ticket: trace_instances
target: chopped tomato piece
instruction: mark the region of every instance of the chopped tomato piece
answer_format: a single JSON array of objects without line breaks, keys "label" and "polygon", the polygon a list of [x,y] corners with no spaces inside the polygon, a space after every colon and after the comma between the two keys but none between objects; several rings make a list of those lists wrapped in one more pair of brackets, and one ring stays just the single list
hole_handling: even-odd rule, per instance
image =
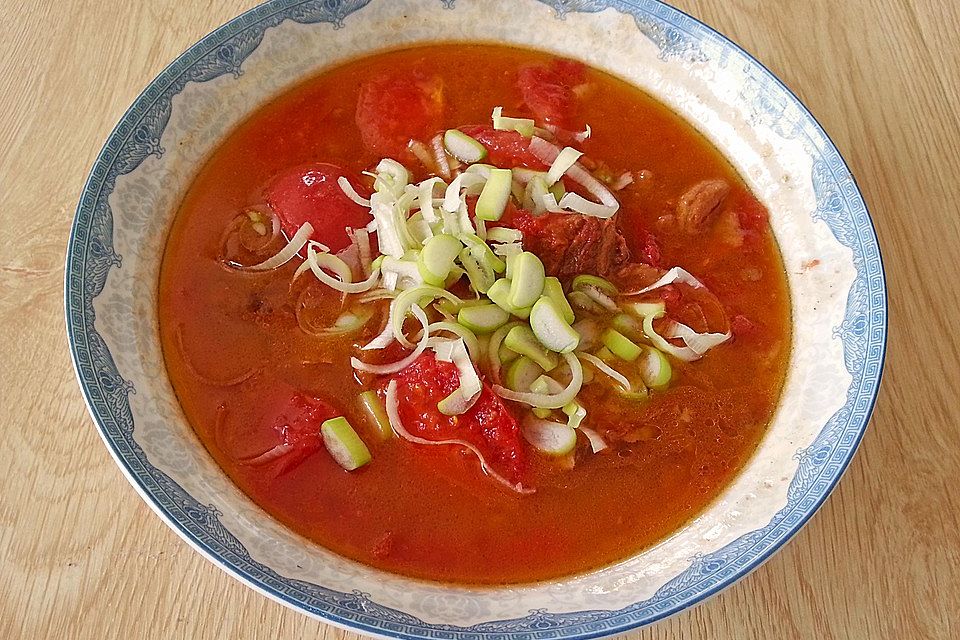
[{"label": "chopped tomato piece", "polygon": [[437,360],[433,355],[428,353],[396,375],[399,414],[405,429],[414,435],[431,440],[460,439],[469,442],[481,452],[487,464],[495,471],[512,482],[521,482],[527,467],[527,460],[518,423],[497,395],[484,382],[482,392],[472,408],[459,416],[448,416],[438,411],[437,404],[459,386],[459,375],[455,365]]},{"label": "chopped tomato piece", "polygon": [[[360,228],[371,221],[370,211],[348,199],[337,182],[338,178],[345,175],[341,167],[326,163],[313,163],[299,166],[280,175],[265,190],[265,199],[279,217],[284,231],[289,236],[293,235],[304,222],[310,222],[314,229],[313,239],[323,243],[336,252],[350,244],[345,228]],[[352,179],[351,183],[362,196],[365,190]]]},{"label": "chopped tomato piece", "polygon": [[554,61],[548,66],[541,65],[524,67],[520,70],[517,83],[523,100],[535,116],[536,120],[565,129],[571,129],[577,126],[576,119],[578,108],[578,97],[574,90],[576,86],[584,83],[586,74],[585,66],[578,62],[570,60],[559,59]]},{"label": "chopped tomato piece", "polygon": [[668,309],[673,309],[678,305],[681,299],[682,295],[676,286],[672,285],[667,285],[662,288],[660,293],[661,297]]},{"label": "chopped tomato piece", "polygon": [[276,446],[256,456],[245,460],[247,464],[254,466],[274,465],[274,471],[279,475],[297,466],[323,446],[320,428],[323,422],[339,415],[332,406],[317,398],[297,392],[290,396],[284,397],[268,413],[266,420],[276,435]]},{"label": "chopped tomato piece", "polygon": [[441,127],[444,104],[443,83],[439,77],[416,71],[400,71],[382,75],[368,81],[361,86],[356,111],[356,122],[365,146],[378,155],[397,157],[404,153],[411,139],[422,140],[433,135]]},{"label": "chopped tomato piece", "polygon": [[460,127],[462,131],[484,145],[488,152],[488,158],[484,161],[502,168],[528,167],[538,170],[546,170],[547,166],[529,151],[530,139],[515,131],[501,131],[487,125],[474,125],[472,126]]},{"label": "chopped tomato piece", "polygon": [[761,240],[764,236],[764,230],[768,228],[768,221],[769,215],[765,206],[750,193],[742,188],[737,195],[732,208],[735,214],[741,230],[743,241],[749,247],[754,248],[758,247]]},{"label": "chopped tomato piece", "polygon": [[738,314],[731,320],[730,327],[734,337],[739,338],[747,337],[754,333],[757,328],[755,324],[742,314]]},{"label": "chopped tomato piece", "polygon": [[641,240],[638,252],[634,255],[641,262],[648,265],[656,267],[660,267],[662,257],[660,249],[655,237],[652,233],[645,231],[641,231],[636,234]]},{"label": "chopped tomato piece", "polygon": [[768,213],[766,207],[750,194],[744,194],[736,205],[739,222],[741,227],[748,230],[759,231],[765,228],[768,220]]}]

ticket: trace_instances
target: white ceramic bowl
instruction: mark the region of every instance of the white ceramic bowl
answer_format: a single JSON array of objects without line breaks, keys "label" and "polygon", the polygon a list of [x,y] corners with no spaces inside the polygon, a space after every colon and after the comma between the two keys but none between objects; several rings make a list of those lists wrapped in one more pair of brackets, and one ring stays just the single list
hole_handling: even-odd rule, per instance
[{"label": "white ceramic bowl", "polygon": [[[714,594],[760,564],[797,531],[824,500],[853,455],[869,417],[880,378],[886,331],[885,287],[876,238],[862,198],[839,153],[810,114],[776,78],[736,46],[692,18],[654,0],[382,1],[305,1],[275,0],[244,14],[195,44],[150,84],[123,117],[94,165],[76,214],[66,267],[66,307],[68,332],[79,381],[103,439],[132,484],[168,525],[208,558],[245,583],[296,609],[362,632],[386,636],[477,639],[505,636],[586,638],[618,632],[660,619]],[[264,513],[236,489],[207,454],[184,419],[164,370],[159,344],[156,307],[158,271],[165,239],[175,208],[203,160],[235,125],[266,100],[322,68],[373,50],[438,40],[491,41],[534,47],[576,58],[637,84],[691,121],[730,159],[771,212],[771,222],[782,251],[791,290],[794,324],[793,353],[783,398],[768,434],[743,472],[704,513],[658,545],[613,566],[569,579],[524,587],[475,589],[418,581],[387,574],[339,557],[297,536]]]}]

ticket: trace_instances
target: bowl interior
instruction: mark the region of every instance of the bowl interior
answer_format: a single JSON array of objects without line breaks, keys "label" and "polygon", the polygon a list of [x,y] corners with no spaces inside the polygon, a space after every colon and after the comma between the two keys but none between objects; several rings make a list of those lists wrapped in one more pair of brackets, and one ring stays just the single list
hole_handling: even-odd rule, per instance
[{"label": "bowl interior", "polygon": [[[81,385],[106,443],[132,483],[169,524],[208,557],[258,590],[307,612],[366,632],[401,636],[487,634],[521,630],[541,636],[562,625],[566,636],[610,633],[654,620],[710,595],[761,562],[804,523],[836,482],[861,436],[879,380],[886,323],[883,279],[875,236],[855,184],[833,145],[792,94],[746,54],[685,15],[654,1],[586,3],[582,10],[562,9],[570,4],[522,0],[514,3],[344,2],[266,3],[203,39],[155,80],[124,117],[97,162],[81,200],[67,261],[67,310],[70,340]],[[537,48],[580,59],[640,86],[689,120],[723,152],[769,209],[790,284],[794,325],[792,359],[780,407],[753,460],[710,508],[660,544],[613,566],[562,581],[502,589],[456,587],[401,578],[343,559],[291,533],[242,495],[211,460],[184,419],[165,373],[157,329],[157,279],[166,233],[182,195],[201,164],[227,133],[264,101],[323,68],[375,50],[442,40],[496,42]]]}]

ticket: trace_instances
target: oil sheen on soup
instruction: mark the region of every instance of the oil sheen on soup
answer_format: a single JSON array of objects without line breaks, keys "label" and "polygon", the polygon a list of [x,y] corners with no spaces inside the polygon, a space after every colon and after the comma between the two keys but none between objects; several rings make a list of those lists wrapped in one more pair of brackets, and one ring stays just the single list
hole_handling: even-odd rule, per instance
[{"label": "oil sheen on soup", "polygon": [[338,554],[387,571],[432,580],[473,584],[523,583],[585,572],[628,557],[674,532],[713,500],[751,456],[773,416],[784,378],[790,347],[789,305],[785,274],[765,209],[723,157],[695,129],[648,95],[605,73],[543,53],[489,45],[440,44],[376,54],[326,71],[265,105],[228,136],[202,167],[184,198],[168,238],[160,278],[160,329],[168,373],[187,418],[214,459],[245,494],[289,528]]}]

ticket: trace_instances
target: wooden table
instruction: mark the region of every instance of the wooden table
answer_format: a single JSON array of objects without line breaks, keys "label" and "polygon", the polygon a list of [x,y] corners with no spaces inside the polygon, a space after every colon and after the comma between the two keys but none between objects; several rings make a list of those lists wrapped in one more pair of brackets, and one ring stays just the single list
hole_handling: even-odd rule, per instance
[{"label": "wooden table", "polygon": [[[960,46],[960,2],[936,0],[683,0],[675,3],[741,43],[794,89],[828,130],[858,178],[877,226],[888,272],[891,319],[886,377],[871,427],[845,479],[820,512],[794,540],[757,572],[703,605],[632,636],[647,638],[960,638],[960,322]],[[174,57],[208,31],[254,4],[253,0],[101,2],[4,0],[0,5],[0,267],[0,487],[0,638],[219,638],[352,636],[275,604],[237,582],[192,551],[150,511],[124,479],[103,446],[84,407],[69,360],[62,311],[62,269],[69,227],[85,176],[108,132],[140,90]]]}]

